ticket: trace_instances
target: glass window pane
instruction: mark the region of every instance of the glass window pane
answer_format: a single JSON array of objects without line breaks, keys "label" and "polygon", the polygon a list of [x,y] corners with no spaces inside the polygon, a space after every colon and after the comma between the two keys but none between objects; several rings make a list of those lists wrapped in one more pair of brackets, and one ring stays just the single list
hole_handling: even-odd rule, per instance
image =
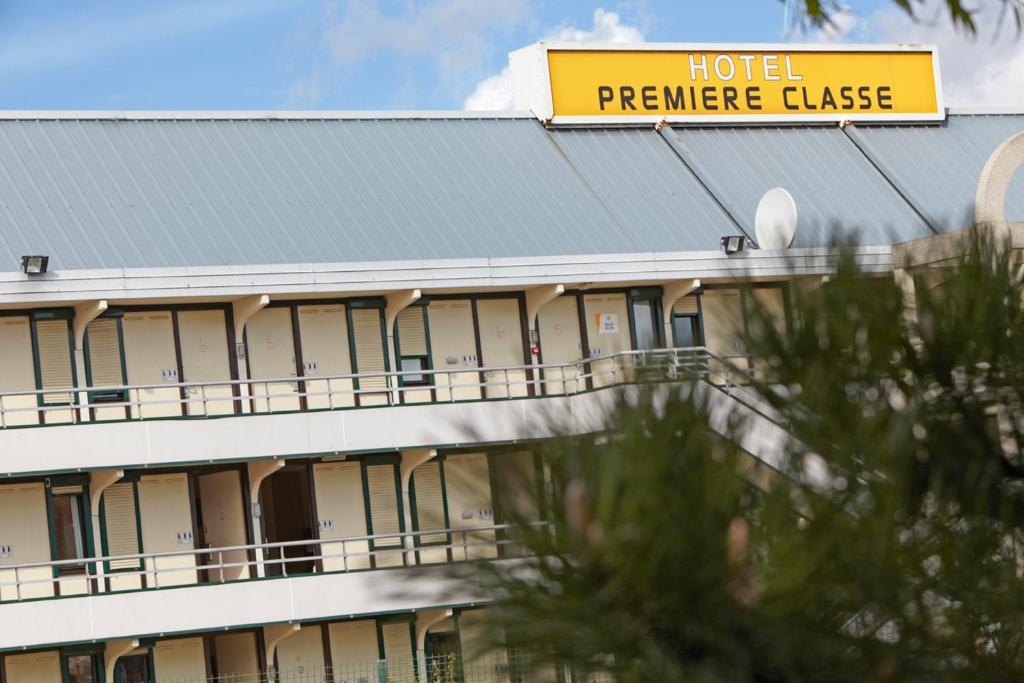
[{"label": "glass window pane", "polygon": [[94,677],[93,660],[92,656],[88,655],[67,656],[68,683],[94,683],[95,679]]},{"label": "glass window pane", "polygon": [[137,655],[133,656],[120,658],[117,663],[115,673],[115,683],[149,683],[148,658],[146,655]]},{"label": "glass window pane", "polygon": [[[406,357],[401,359],[401,370],[405,373],[414,373],[425,369],[425,358],[413,357]],[[405,384],[416,384],[423,383],[427,380],[424,374],[403,374],[403,380]]]},{"label": "glass window pane", "polygon": [[633,309],[637,349],[640,350],[657,348],[658,337],[655,325],[655,320],[653,302],[650,300],[635,300],[633,303]]},{"label": "glass window pane", "polygon": [[[57,560],[79,559],[84,558],[83,529],[81,515],[81,498],[79,494],[53,496],[54,523],[56,538]],[[70,568],[64,567],[62,573]]]},{"label": "glass window pane", "polygon": [[697,346],[694,331],[694,327],[695,318],[688,316],[676,316],[673,318],[674,338],[675,346],[680,348]]}]

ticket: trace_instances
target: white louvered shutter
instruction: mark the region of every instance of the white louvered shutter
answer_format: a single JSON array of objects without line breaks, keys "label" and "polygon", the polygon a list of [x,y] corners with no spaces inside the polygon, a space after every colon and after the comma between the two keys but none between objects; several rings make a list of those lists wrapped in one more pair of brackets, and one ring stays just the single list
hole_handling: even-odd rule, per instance
[{"label": "white louvered shutter", "polygon": [[[381,332],[381,312],[377,309],[353,309],[351,313],[352,321],[352,330],[356,359],[356,366],[359,373],[385,372],[386,368],[384,344]],[[384,376],[367,379],[360,378],[360,389],[365,390],[370,389],[385,388],[387,384]]]},{"label": "white louvered shutter", "polygon": [[427,345],[424,306],[412,306],[404,309],[398,314],[397,321],[401,356],[427,356]]},{"label": "white louvered shutter", "polygon": [[697,315],[698,311],[697,301],[697,297],[692,295],[680,298],[673,306],[673,311],[675,315]]},{"label": "white louvered shutter", "polygon": [[[433,461],[424,464],[415,469],[414,478],[418,530],[423,531],[447,528],[445,517],[444,502],[441,479],[441,471],[440,462]],[[436,543],[447,541],[445,534],[419,536],[420,543]]]},{"label": "white louvered shutter", "polygon": [[[73,387],[72,357],[69,336],[68,320],[59,319],[57,320],[39,320],[35,321],[38,348],[41,389]],[[69,403],[71,396],[67,393],[49,393],[44,395],[44,403],[49,404]]]},{"label": "white louvered shutter", "polygon": [[[107,542],[107,553],[112,556],[136,554],[140,552],[138,534],[135,487],[133,483],[120,483],[109,486],[103,493],[104,517]],[[116,560],[109,563],[112,570],[139,569],[139,560]]]},{"label": "white louvered shutter", "polygon": [[118,319],[113,318],[105,318],[92,321],[87,327],[87,336],[89,352],[89,364],[91,385],[97,387],[107,387],[124,385],[124,379]]},{"label": "white louvered shutter", "polygon": [[383,623],[381,629],[385,658],[390,663],[399,663],[412,657],[412,644],[409,624],[405,622]]},{"label": "white louvered shutter", "polygon": [[[372,530],[373,535],[399,533],[401,529],[397,495],[397,491],[394,465],[371,465],[366,467],[366,472],[369,496]],[[376,547],[392,547],[401,545],[401,539],[396,537],[373,541]]]}]

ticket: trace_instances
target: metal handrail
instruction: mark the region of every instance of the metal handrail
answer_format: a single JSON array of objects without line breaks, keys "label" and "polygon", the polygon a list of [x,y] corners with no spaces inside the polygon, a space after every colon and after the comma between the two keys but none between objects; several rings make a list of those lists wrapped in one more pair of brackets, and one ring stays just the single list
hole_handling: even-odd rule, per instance
[{"label": "metal handrail", "polygon": [[[153,577],[153,584],[146,589],[160,588],[159,574],[190,572],[219,572],[219,582],[226,583],[225,570],[242,567],[253,568],[280,565],[286,577],[288,563],[313,562],[336,559],[342,560],[342,569],[320,573],[341,573],[352,571],[349,560],[395,555],[403,555],[435,550],[462,550],[464,559],[470,559],[470,549],[480,547],[493,548],[515,544],[515,540],[500,537],[498,532],[514,530],[519,527],[507,524],[481,526],[301,540],[247,544],[209,548],[192,548],[180,551],[148,552],[124,555],[110,555],[64,560],[21,563],[0,566],[0,575],[13,572],[15,581],[0,581],[0,590],[14,586],[15,598],[11,600],[0,599],[0,603],[22,601],[23,586],[59,583],[69,581],[85,581],[87,594],[97,593],[94,580],[112,577]],[[203,563],[199,558],[193,565],[160,567],[157,561],[162,558],[178,558],[204,556],[218,556],[218,562]],[[461,542],[431,543],[427,545],[406,545],[418,537],[442,535],[449,538],[461,536]],[[320,546],[320,553],[287,558],[283,553],[287,547]],[[139,569],[101,571],[95,569],[111,562],[138,562]],[[19,571],[49,568],[51,575],[44,578],[18,578]],[[85,572],[61,577],[58,570],[63,566],[85,567]],[[266,551],[277,550],[279,556],[250,559],[249,551]],[[224,561],[224,555],[243,551],[247,553],[246,561]],[[479,541],[470,538],[483,533],[494,533],[494,539]],[[346,547],[350,544],[366,544],[370,549],[351,551]],[[386,540],[399,541],[396,545],[377,547],[373,544]],[[325,552],[323,545],[340,546],[340,552]],[[535,522],[528,525],[534,527],[550,527],[548,522]],[[251,575],[234,581],[252,580],[259,577]]]},{"label": "metal handrail", "polygon": [[[10,427],[8,416],[21,413],[70,413],[70,423],[84,422],[82,412],[94,409],[135,408],[127,411],[129,419],[142,420],[168,416],[146,416],[143,409],[171,405],[187,408],[199,403],[203,417],[208,414],[210,405],[232,404],[230,415],[248,406],[253,413],[281,412],[271,404],[289,399],[327,397],[328,409],[340,408],[336,396],[372,396],[386,398],[387,405],[398,405],[409,393],[448,392],[445,400],[433,394],[431,403],[457,402],[456,392],[479,390],[482,398],[502,400],[528,394],[531,386],[549,396],[549,384],[562,386],[552,395],[570,395],[585,392],[595,379],[608,379],[604,386],[629,383],[633,379],[627,371],[635,369],[664,370],[666,379],[679,379],[681,374],[693,378],[720,375],[728,386],[742,371],[728,357],[717,355],[703,346],[644,350],[631,350],[599,355],[570,362],[353,373],[241,379],[77,387],[66,387],[0,392],[0,428]],[[139,392],[158,389],[179,390],[179,398],[144,399]],[[119,401],[98,401],[90,399],[96,393],[119,394],[127,398]],[[43,404],[41,397],[66,394],[68,402]],[[4,403],[18,397],[31,399],[34,406],[9,406]],[[288,393],[274,394],[271,385],[294,384],[296,389]],[[216,388],[230,389],[230,395],[210,396]],[[309,383],[326,382],[326,389],[310,389]],[[405,383],[410,379],[431,378],[430,382]],[[256,402],[266,402],[265,409],[257,409]],[[711,367],[715,360],[723,367]],[[503,388],[499,395],[488,394]],[[438,383],[439,378],[447,379],[447,383]],[[349,383],[339,389],[337,383]]]}]

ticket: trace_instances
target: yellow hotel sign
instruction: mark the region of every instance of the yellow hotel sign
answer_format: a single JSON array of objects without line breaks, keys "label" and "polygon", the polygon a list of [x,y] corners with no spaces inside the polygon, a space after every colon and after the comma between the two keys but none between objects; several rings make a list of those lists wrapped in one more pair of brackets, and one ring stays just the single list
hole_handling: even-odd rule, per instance
[{"label": "yellow hotel sign", "polygon": [[552,44],[540,42],[509,55],[517,108],[528,108],[542,119],[557,123],[681,121],[749,121],[940,120],[944,118],[937,54],[933,46],[859,46],[855,47],[768,45],[737,46]]}]

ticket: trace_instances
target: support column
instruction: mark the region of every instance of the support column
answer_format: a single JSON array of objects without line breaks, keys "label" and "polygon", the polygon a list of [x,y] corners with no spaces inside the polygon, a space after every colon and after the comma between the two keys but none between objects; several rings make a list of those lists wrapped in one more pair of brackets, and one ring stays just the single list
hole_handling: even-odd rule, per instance
[{"label": "support column", "polygon": [[[410,489],[411,479],[414,469],[436,457],[437,453],[436,449],[412,449],[400,452],[400,475],[404,512],[405,528],[407,532],[412,531],[412,515]],[[415,544],[412,537],[405,536],[403,544],[406,549],[406,564],[412,566],[415,562]]]},{"label": "support column", "polygon": [[[109,303],[105,300],[96,300],[77,304],[74,308],[73,331],[74,342],[75,374],[76,387],[83,388],[87,387],[86,374],[86,362],[84,348],[84,338],[87,326],[90,322],[107,310]],[[77,404],[83,405],[88,403],[88,391],[78,391],[77,396]],[[88,411],[79,409],[79,421],[86,421],[90,418]]]},{"label": "support column", "polygon": [[[100,512],[100,505],[102,493],[110,486],[124,477],[124,470],[98,470],[90,472],[90,480],[89,487],[92,533],[94,540],[100,539],[102,535]],[[105,588],[104,576],[105,570],[102,562],[96,562],[93,571],[96,583],[96,592],[104,592]],[[102,551],[96,551],[94,546],[94,555],[103,555]]]},{"label": "support column", "polygon": [[139,647],[139,640],[135,639],[111,640],[105,644],[104,653],[105,681],[114,682],[114,671],[118,659]]},{"label": "support column", "polygon": [[664,344],[666,348],[674,347],[673,339],[672,313],[675,303],[683,297],[700,288],[701,284],[699,279],[668,282],[662,285],[662,315],[664,330]]},{"label": "support column", "polygon": [[274,657],[278,644],[283,640],[300,631],[300,624],[296,623],[286,623],[284,624],[277,624],[267,625],[263,627],[265,648],[265,669],[268,681],[277,680],[277,673],[274,666]]},{"label": "support column", "polygon": [[[258,500],[260,487],[264,479],[283,467],[285,463],[282,459],[275,458],[267,460],[247,461],[247,468],[249,487],[250,513],[253,532],[253,544],[260,544],[263,538],[262,517],[262,510]],[[256,548],[254,553],[256,566],[256,575],[261,578],[265,576],[264,553],[262,548]]]},{"label": "support column", "polygon": [[[525,292],[527,314],[528,336],[530,348],[530,365],[534,367],[539,364],[539,336],[537,328],[539,310],[545,305],[564,293],[566,287],[562,284],[540,286],[530,289]],[[541,380],[538,371],[534,368],[531,372],[535,395],[541,395],[540,384]]]},{"label": "support column", "polygon": [[417,659],[419,676],[419,680],[429,680],[427,669],[425,646],[425,642],[428,630],[432,626],[446,619],[451,617],[453,613],[452,609],[428,609],[418,613],[416,619],[416,637]]},{"label": "support column", "polygon": [[[244,337],[245,324],[251,316],[269,304],[270,299],[268,295],[253,295],[232,302],[232,314],[234,326],[235,352],[237,363],[239,380],[243,382],[249,378],[246,360],[247,355]],[[243,413],[251,412],[250,400],[251,392],[249,384],[239,383],[239,402]]]},{"label": "support column", "polygon": [[[385,323],[387,347],[390,368],[394,371],[399,371],[396,353],[396,347],[394,335],[396,318],[400,312],[421,298],[421,289],[413,289],[390,293],[386,296]],[[400,400],[397,377],[393,381],[389,377],[389,383],[392,387],[392,405],[398,405]]]}]

